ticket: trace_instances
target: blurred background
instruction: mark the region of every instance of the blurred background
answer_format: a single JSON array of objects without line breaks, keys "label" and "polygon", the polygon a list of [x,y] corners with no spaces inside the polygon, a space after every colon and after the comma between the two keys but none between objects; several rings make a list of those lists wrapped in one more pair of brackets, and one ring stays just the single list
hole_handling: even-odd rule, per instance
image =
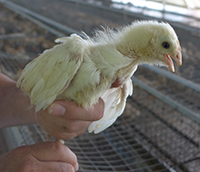
[{"label": "blurred background", "polygon": [[[81,34],[82,30],[90,36],[92,36],[95,30],[104,27],[119,28],[138,20],[156,20],[170,23],[175,30],[179,38],[182,49],[183,61],[183,66],[175,66],[176,73],[171,72],[166,68],[160,68],[144,65],[140,66],[132,79],[134,87],[134,92],[133,96],[129,97],[126,108],[122,116],[108,129],[97,135],[86,132],[84,134],[66,142],[66,145],[76,153],[80,166],[79,172],[121,172],[198,172],[200,168],[200,151],[199,147],[200,139],[200,27],[200,0],[134,0],[130,1],[126,0],[61,0],[0,0],[0,71],[15,80],[19,77],[24,66],[40,53],[47,49],[52,47],[56,38],[69,35],[73,33]],[[45,141],[44,133],[40,126],[36,125],[19,126],[0,130],[0,153],[6,152],[18,146],[30,144]]]}]

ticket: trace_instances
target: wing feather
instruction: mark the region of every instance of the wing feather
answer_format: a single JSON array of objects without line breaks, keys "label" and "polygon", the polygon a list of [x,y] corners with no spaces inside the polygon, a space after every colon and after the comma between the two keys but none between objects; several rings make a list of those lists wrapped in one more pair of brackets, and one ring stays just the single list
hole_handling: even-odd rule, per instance
[{"label": "wing feather", "polygon": [[69,37],[63,38],[59,41],[63,43],[55,46],[51,49],[44,51],[40,56],[36,58],[26,66],[17,82],[17,87],[19,87],[28,94],[31,100],[31,104],[36,105],[36,112],[43,108],[46,109],[56,98],[60,94],[67,88],[77,72],[80,67],[83,60],[84,47],[86,46],[84,40],[77,35],[74,34]]}]

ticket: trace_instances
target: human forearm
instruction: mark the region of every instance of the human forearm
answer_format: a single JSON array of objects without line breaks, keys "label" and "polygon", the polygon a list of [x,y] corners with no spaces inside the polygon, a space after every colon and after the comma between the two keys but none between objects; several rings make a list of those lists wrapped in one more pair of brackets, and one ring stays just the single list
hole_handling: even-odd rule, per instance
[{"label": "human forearm", "polygon": [[30,108],[30,102],[29,98],[16,87],[16,85],[15,81],[2,74],[0,74],[0,128],[12,126],[21,125],[25,124],[36,123],[36,120],[34,114],[35,113],[33,108]]}]

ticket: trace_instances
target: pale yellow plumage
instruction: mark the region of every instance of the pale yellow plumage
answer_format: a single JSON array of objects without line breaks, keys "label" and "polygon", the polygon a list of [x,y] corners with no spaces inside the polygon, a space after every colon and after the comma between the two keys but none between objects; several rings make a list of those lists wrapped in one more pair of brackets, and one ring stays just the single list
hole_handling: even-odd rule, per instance
[{"label": "pale yellow plumage", "polygon": [[74,33],[69,37],[57,39],[56,42],[61,42],[61,44],[57,45],[51,49],[45,51],[26,66],[21,75],[17,83],[18,87],[28,94],[31,100],[31,104],[36,105],[36,110],[45,109],[56,99],[65,99],[73,101],[85,108],[87,108],[97,102],[100,96],[104,100],[105,104],[104,117],[100,120],[92,123],[89,128],[90,132],[94,131],[96,133],[100,132],[111,125],[122,113],[125,107],[126,99],[132,92],[132,83],[130,78],[137,68],[138,64],[145,63],[160,65],[168,65],[173,72],[174,70],[174,65],[169,55],[175,59],[180,66],[182,62],[181,55],[181,51],[177,36],[171,26],[167,24],[154,21],[136,22],[118,31],[109,30],[105,33],[100,31],[96,31],[96,36],[92,39],[88,37],[84,39]]}]

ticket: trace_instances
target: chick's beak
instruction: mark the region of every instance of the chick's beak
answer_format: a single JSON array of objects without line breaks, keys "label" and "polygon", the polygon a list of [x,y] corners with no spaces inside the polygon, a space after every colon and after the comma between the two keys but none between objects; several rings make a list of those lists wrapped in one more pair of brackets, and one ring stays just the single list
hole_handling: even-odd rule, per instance
[{"label": "chick's beak", "polygon": [[[174,54],[170,56],[175,60],[178,65],[182,65],[182,58],[181,49],[180,46],[178,52],[177,52]],[[174,72],[175,71],[173,62],[169,55],[166,55],[165,63],[168,65],[172,72]]]},{"label": "chick's beak", "polygon": [[182,64],[182,56],[181,51],[177,51],[179,52],[177,53],[176,54],[171,56],[176,62],[180,67]]},{"label": "chick's beak", "polygon": [[175,71],[174,66],[174,64],[172,60],[168,54],[166,54],[166,57],[164,62],[168,65],[172,72],[174,72]]}]

